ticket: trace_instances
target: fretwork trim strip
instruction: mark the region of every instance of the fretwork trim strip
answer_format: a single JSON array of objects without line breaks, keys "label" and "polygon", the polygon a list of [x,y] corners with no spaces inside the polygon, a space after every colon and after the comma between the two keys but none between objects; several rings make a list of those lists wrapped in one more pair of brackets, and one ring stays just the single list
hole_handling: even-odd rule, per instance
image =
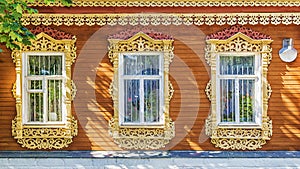
[{"label": "fretwork trim strip", "polygon": [[235,24],[244,25],[248,24],[253,25],[277,25],[281,24],[288,25],[294,24],[296,25],[300,25],[300,13],[231,13],[223,14],[219,13],[209,14],[202,13],[192,14],[184,13],[186,14],[175,14],[171,13],[165,14],[133,14],[124,13],[120,14],[42,14],[24,15],[22,19],[22,24],[26,26],[27,25],[44,25],[48,26],[50,25],[61,26],[59,25],[74,26],[72,25],[81,26],[85,25],[92,26],[97,25],[101,26],[108,25],[112,26],[117,25],[140,25],[144,26],[151,25],[227,25],[237,25]]},{"label": "fretwork trim strip", "polygon": [[[297,0],[240,0],[187,0],[183,1],[177,0],[170,0],[166,1],[158,0],[150,1],[152,0],[128,0],[124,1],[112,0],[73,0],[72,7],[238,7],[245,6],[258,7],[256,6],[268,7],[272,6],[277,7],[291,7],[296,6],[296,7],[300,6],[300,2]],[[62,4],[56,1],[48,5],[37,1],[32,3],[28,3],[32,6],[62,6]]]}]

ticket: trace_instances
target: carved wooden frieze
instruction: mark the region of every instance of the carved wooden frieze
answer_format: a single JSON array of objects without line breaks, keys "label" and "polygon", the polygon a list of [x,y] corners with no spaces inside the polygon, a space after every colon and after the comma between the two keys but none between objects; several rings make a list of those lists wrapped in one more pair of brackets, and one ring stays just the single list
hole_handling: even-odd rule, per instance
[{"label": "carved wooden frieze", "polygon": [[[164,1],[158,0],[159,1],[141,0],[126,0],[122,1],[114,0],[73,0],[72,6],[77,7],[75,6],[84,7],[235,7],[248,6],[255,7],[260,6],[267,7],[272,6],[279,7],[283,7],[300,6],[300,2],[296,0],[253,0],[249,1],[239,0],[225,0],[219,1],[221,0],[189,0],[185,1],[175,0],[168,0]],[[42,3],[39,1],[28,3],[32,6],[63,6],[63,4],[58,1],[55,1],[48,4]]]},{"label": "carved wooden frieze", "polygon": [[289,25],[300,25],[300,13],[218,13],[214,14],[208,13],[183,13],[171,14],[165,13],[161,14],[137,13],[139,14],[125,13],[121,14],[32,14],[30,15],[25,13],[21,19],[23,25],[34,25],[36,26],[41,25],[50,26],[48,25],[62,26],[60,25],[70,26],[74,25],[79,26],[87,25],[88,26],[92,26],[96,25],[103,26],[108,25],[112,26],[119,25],[123,26],[126,25],[130,25],[134,26],[139,25],[145,26],[150,25],[158,26],[156,25],[188,25],[186,26],[195,25],[199,26],[202,25],[238,25],[248,25],[246,24],[255,25],[276,25],[280,24]]}]

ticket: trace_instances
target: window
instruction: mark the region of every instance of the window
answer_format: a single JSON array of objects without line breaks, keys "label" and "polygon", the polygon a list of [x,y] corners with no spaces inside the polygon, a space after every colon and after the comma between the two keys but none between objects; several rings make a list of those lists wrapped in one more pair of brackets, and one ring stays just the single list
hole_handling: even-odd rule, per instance
[{"label": "window", "polygon": [[47,54],[40,53],[40,54],[29,53],[25,53],[23,58],[24,68],[25,68],[23,73],[24,77],[23,86],[26,86],[25,90],[23,90],[23,103],[25,104],[23,112],[24,112],[24,124],[30,124],[61,123],[65,121],[65,111],[66,107],[64,103],[65,97],[65,89],[64,84],[65,80],[64,55],[60,53],[60,54],[51,53]]},{"label": "window", "polygon": [[145,125],[162,124],[163,120],[163,112],[162,108],[164,104],[163,101],[163,79],[162,64],[161,60],[162,56],[160,53],[156,54],[149,54],[146,53],[142,54],[120,54],[120,65],[120,97],[121,95],[120,104],[120,114],[121,112],[120,119],[121,125]]},{"label": "window", "polygon": [[261,111],[261,66],[259,56],[253,55],[246,55],[242,56],[236,55],[218,55],[217,78],[217,103],[219,122],[222,125],[243,125],[256,124],[260,123],[259,119]]},{"label": "window", "polygon": [[31,41],[31,45],[21,45],[19,50],[12,51],[12,57],[16,67],[16,81],[12,91],[16,101],[16,115],[12,123],[12,135],[22,147],[30,149],[61,149],[67,147],[72,143],[72,138],[77,135],[77,121],[72,114],[71,103],[76,93],[76,87],[71,78],[71,66],[76,57],[76,37],[61,31],[50,28],[52,27],[38,26],[31,30],[36,36],[35,40]]},{"label": "window", "polygon": [[236,25],[229,28],[211,35],[207,36],[206,40],[205,57],[207,62],[211,67],[210,72],[211,78],[206,87],[206,93],[211,103],[211,110],[206,121],[205,133],[210,137],[212,143],[217,147],[222,149],[243,150],[254,150],[262,147],[270,138],[272,134],[272,122],[268,116],[268,100],[271,94],[271,88],[267,80],[268,65],[270,64],[272,57],[271,49],[270,45],[272,41],[269,36],[263,34],[244,27],[239,25]]},{"label": "window", "polygon": [[171,36],[148,29],[139,30],[138,28],[124,31],[109,37],[109,58],[113,65],[114,74],[112,82],[109,89],[113,100],[114,112],[113,116],[109,123],[109,131],[115,142],[121,147],[127,149],[158,149],[164,147],[174,137],[175,133],[174,123],[169,115],[169,103],[173,93],[173,89],[169,79],[169,66],[173,57],[173,40]]}]

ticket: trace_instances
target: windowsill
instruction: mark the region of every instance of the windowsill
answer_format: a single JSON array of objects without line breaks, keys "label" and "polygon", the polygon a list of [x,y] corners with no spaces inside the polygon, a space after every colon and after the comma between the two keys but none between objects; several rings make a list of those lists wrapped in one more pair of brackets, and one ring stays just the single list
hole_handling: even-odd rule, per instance
[{"label": "windowsill", "polygon": [[32,123],[26,123],[28,124],[23,124],[24,128],[61,128],[66,127],[65,123],[54,123],[56,124],[50,123],[51,124],[47,123],[40,124]]},{"label": "windowsill", "polygon": [[160,123],[158,124],[120,124],[120,128],[163,128],[165,127],[164,124]]},{"label": "windowsill", "polygon": [[249,128],[250,129],[255,128],[259,128],[263,127],[261,125],[256,123],[248,124],[227,124],[229,123],[225,124],[219,123],[217,126],[220,128],[245,128],[245,129]]}]

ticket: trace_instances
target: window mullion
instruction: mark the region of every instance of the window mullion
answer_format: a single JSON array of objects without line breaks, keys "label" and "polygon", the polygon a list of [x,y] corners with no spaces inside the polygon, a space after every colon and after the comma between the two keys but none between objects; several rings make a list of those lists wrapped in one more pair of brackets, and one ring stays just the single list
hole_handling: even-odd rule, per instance
[{"label": "window mullion", "polygon": [[43,108],[44,106],[43,113],[43,123],[46,123],[48,118],[47,119],[48,105],[48,80],[45,76],[43,79],[43,86],[44,84],[43,89]]},{"label": "window mullion", "polygon": [[235,79],[234,82],[235,80],[235,119],[236,123],[239,123],[240,121],[240,117],[239,102],[239,79]]},{"label": "window mullion", "polygon": [[139,88],[140,92],[140,112],[139,110],[140,116],[140,123],[145,123],[144,116],[144,80],[142,77],[140,80],[140,90]]},{"label": "window mullion", "polygon": [[161,76],[160,80],[159,78],[159,83],[160,87],[159,88],[159,114],[158,112],[159,116],[159,122],[163,121],[164,115],[164,111],[162,109],[164,101],[163,96],[164,98],[164,89],[165,91],[164,87],[163,76]]}]

